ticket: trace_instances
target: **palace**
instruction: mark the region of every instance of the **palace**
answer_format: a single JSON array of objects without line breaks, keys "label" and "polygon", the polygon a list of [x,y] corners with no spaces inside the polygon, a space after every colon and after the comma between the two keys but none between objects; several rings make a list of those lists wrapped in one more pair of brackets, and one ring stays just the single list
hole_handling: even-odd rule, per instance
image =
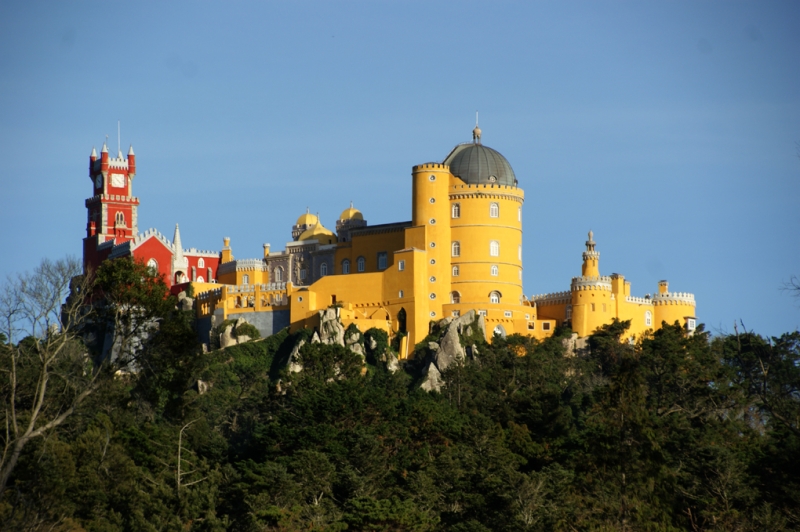
[{"label": "palace", "polygon": [[676,320],[691,331],[695,326],[695,302],[693,294],[669,292],[667,281],[660,281],[655,296],[631,297],[630,284],[622,275],[601,276],[598,253],[591,231],[584,251],[581,275],[573,278],[568,291],[526,298],[522,285],[523,192],[509,162],[499,152],[481,144],[481,129],[475,126],[472,142],[457,145],[442,161],[415,165],[411,172],[412,200],[410,221],[370,225],[352,204],[342,212],[332,232],[311,212],[303,213],[291,228],[291,240],[280,251],[265,243],[262,257],[235,260],[229,238],[224,238],[221,252],[183,249],[177,224],[172,242],[154,229],[138,234],[137,198],[131,195],[136,166],[132,147],[126,157],[110,158],[105,143],[98,158],[94,148],[90,157],[90,172],[95,194],[86,201],[88,219],[84,250],[85,268],[95,268],[104,260],[127,256],[143,261],[164,276],[175,293],[192,285],[199,333],[206,339],[212,326],[226,319],[244,318],[266,336],[289,326],[291,330],[319,327],[319,311],[335,307],[344,326],[354,323],[363,331],[376,326],[393,336],[403,332],[400,357],[408,356],[410,347],[427,336],[430,321],[451,317],[473,310],[484,317],[487,335],[521,334],[541,338],[551,335],[557,325],[567,324],[582,338],[615,318],[631,321],[631,338]]}]

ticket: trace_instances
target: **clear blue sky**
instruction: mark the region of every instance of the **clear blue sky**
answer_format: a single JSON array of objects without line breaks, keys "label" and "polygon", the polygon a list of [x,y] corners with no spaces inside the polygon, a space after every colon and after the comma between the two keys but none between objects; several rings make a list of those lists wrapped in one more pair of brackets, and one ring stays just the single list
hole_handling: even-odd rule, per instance
[{"label": "clear blue sky", "polygon": [[115,152],[117,119],[121,120],[123,151],[132,143],[137,155],[136,195],[140,197],[139,229],[156,228],[169,236],[180,222],[184,246],[218,250],[229,235],[237,258],[260,257],[264,241],[279,249],[290,237],[290,227],[307,206],[330,228],[351,199],[371,224],[410,220],[410,169],[415,164],[442,160],[456,143],[467,141],[479,109],[484,143],[507,156],[524,190],[524,287],[527,295],[568,289],[571,277],[578,274],[587,230],[595,232],[602,274],[621,273],[632,281],[634,295],[656,292],[659,279],[668,279],[672,290],[696,293],[699,319],[714,331],[731,331],[735,319],[762,334],[775,335],[800,327],[800,302],[780,291],[781,284],[800,271],[800,2],[243,2],[6,2],[0,4],[0,277],[34,267],[43,257],[80,256],[86,221],[84,201],[92,191],[86,168],[92,145],[99,149],[106,134]]}]

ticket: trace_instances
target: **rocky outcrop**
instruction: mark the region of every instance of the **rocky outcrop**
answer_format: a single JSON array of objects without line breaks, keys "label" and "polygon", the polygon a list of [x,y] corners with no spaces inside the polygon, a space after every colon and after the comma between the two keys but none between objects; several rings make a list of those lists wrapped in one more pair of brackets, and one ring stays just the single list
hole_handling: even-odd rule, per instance
[{"label": "rocky outcrop", "polygon": [[244,334],[237,334],[237,331],[241,325],[249,323],[243,318],[239,318],[232,324],[227,325],[224,330],[220,334],[219,342],[220,344],[220,348],[224,348],[251,341],[253,339],[249,336]]},{"label": "rocky outcrop", "polygon": [[439,349],[435,351],[435,356],[434,360],[437,367],[440,372],[445,371],[451,364],[463,361],[466,356],[465,350],[461,344],[458,329],[453,321],[446,329],[444,334],[439,343]]},{"label": "rocky outcrop", "polygon": [[291,352],[289,357],[288,366],[288,371],[291,373],[296,373],[300,372],[304,369],[300,360],[299,352],[302,347],[306,343],[304,340],[300,340],[294,347]]},{"label": "rocky outcrop", "polygon": [[421,382],[420,388],[428,392],[434,391],[439,392],[444,382],[440,373],[435,364],[431,362],[428,364]]},{"label": "rocky outcrop", "polygon": [[331,307],[327,309],[319,312],[320,321],[319,334],[320,342],[328,345],[337,344],[343,346],[345,345],[344,339],[345,329],[338,317],[337,307]]},{"label": "rocky outcrop", "polygon": [[477,360],[478,350],[477,343],[485,337],[485,322],[484,317],[471,310],[458,317],[442,319],[434,325],[431,334],[436,340],[427,342],[427,349],[422,351],[428,355],[420,387],[427,391],[439,390],[444,383],[443,373],[454,364],[463,363],[468,359]]},{"label": "rocky outcrop", "polygon": [[190,297],[189,298],[184,290],[177,295],[178,303],[178,309],[184,311],[189,311],[193,310],[194,306],[194,299]]},{"label": "rocky outcrop", "polygon": [[564,357],[570,357],[588,355],[588,337],[578,337],[577,333],[573,333],[570,338],[562,339],[562,344],[565,349]]}]

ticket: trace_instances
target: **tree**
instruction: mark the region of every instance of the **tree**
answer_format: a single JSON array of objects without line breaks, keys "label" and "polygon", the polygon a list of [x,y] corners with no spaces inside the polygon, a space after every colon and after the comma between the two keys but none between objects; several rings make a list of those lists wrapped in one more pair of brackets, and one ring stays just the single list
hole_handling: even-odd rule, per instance
[{"label": "tree", "polygon": [[0,332],[8,342],[0,347],[0,369],[5,377],[0,386],[5,405],[4,412],[5,429],[0,435],[2,454],[0,458],[0,496],[5,490],[9,479],[25,446],[32,440],[46,435],[62,424],[97,387],[102,368],[92,366],[78,337],[81,331],[80,326],[90,313],[83,303],[83,297],[71,297],[62,305],[70,289],[77,295],[86,294],[91,281],[80,275],[81,265],[74,257],[56,261],[46,259],[32,271],[7,280],[0,291]]}]

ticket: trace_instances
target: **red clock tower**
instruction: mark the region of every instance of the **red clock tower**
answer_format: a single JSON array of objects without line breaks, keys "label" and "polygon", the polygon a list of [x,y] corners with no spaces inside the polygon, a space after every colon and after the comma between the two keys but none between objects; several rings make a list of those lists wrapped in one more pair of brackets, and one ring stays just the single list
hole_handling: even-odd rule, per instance
[{"label": "red clock tower", "polygon": [[114,246],[134,239],[138,232],[137,221],[138,198],[132,195],[132,182],[136,172],[135,156],[131,145],[126,159],[119,151],[117,158],[110,158],[106,144],[104,142],[99,159],[94,147],[90,156],[89,174],[93,188],[93,195],[85,201],[88,216],[87,231],[83,246],[84,269],[96,270],[100,263],[108,257]]}]

